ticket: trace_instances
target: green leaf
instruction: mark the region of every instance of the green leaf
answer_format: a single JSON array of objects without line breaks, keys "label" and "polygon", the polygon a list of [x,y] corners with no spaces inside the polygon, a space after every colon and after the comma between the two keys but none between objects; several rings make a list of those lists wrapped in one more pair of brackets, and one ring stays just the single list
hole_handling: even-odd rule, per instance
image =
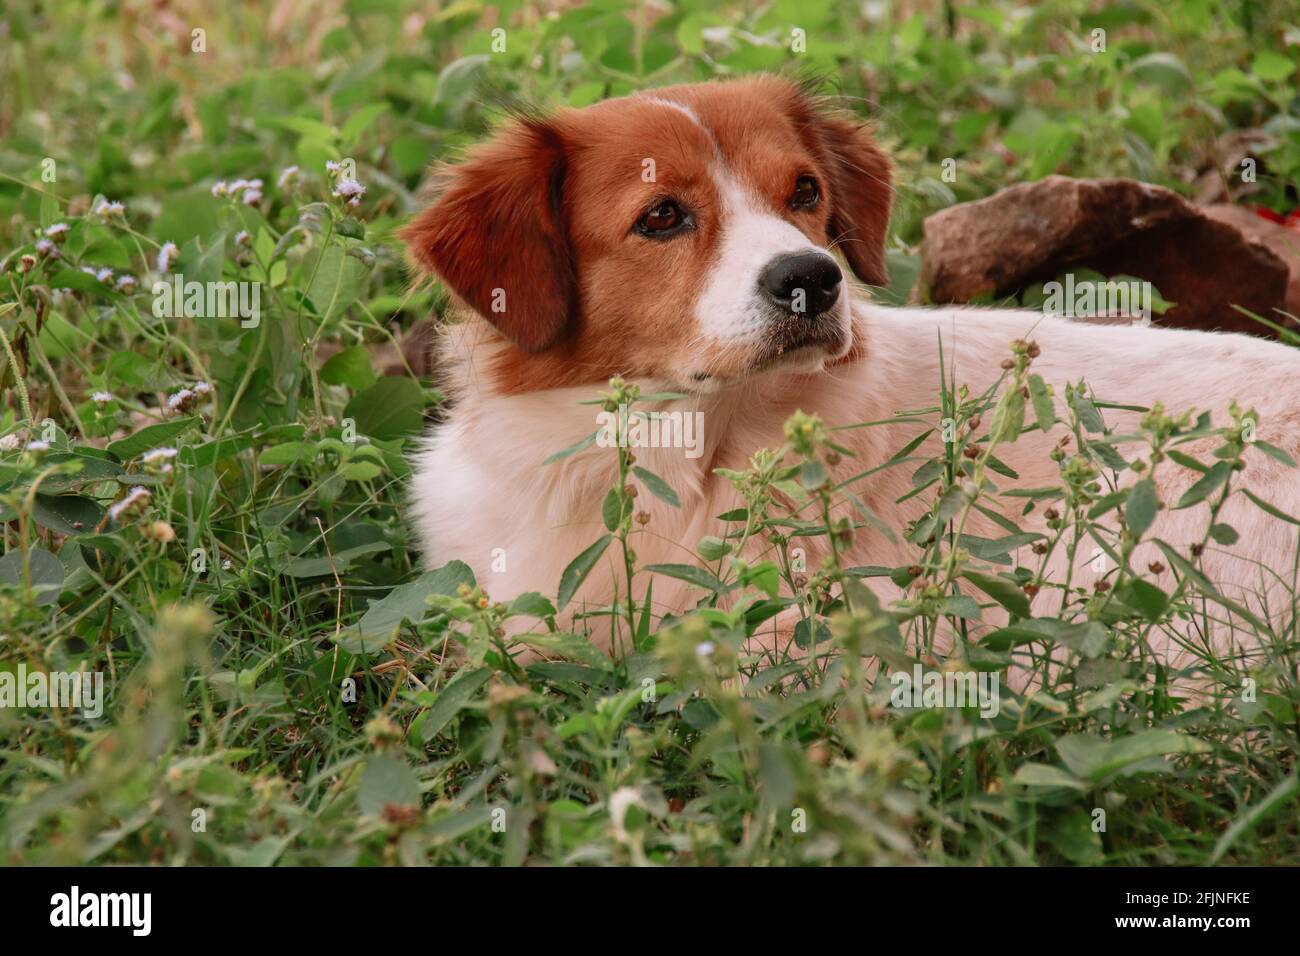
[{"label": "green leaf", "polygon": [[1088,789],[1087,783],[1061,768],[1052,765],[1036,763],[1027,763],[1018,768],[1012,779],[1014,783],[1024,786],[1042,788],[1066,788],[1083,792]]},{"label": "green leaf", "polygon": [[1030,614],[1029,600],[1023,590],[1015,584],[1005,579],[973,571],[966,571],[961,575],[1000,605],[1015,615],[1028,618]]},{"label": "green leaf", "polygon": [[349,481],[369,481],[383,474],[383,469],[372,461],[353,461],[344,466],[340,472],[343,478]]},{"label": "green leaf", "polygon": [[284,567],[284,573],[290,576],[302,578],[331,575],[336,571],[341,573],[349,569],[355,559],[371,554],[390,551],[392,546],[387,541],[373,541],[336,552],[332,557],[328,555],[319,557],[301,557],[290,560]]},{"label": "green leaf", "polygon": [[275,466],[289,465],[304,461],[313,461],[317,451],[316,445],[305,442],[291,441],[266,448],[258,458],[260,465]]},{"label": "green leaf", "polygon": [[1143,579],[1130,579],[1117,591],[1117,595],[1124,604],[1135,609],[1150,621],[1156,621],[1162,616],[1169,603],[1169,597],[1162,589]]},{"label": "green leaf", "polygon": [[[36,605],[49,606],[57,603],[60,589],[65,578],[64,566],[55,555],[44,549],[35,546],[28,553],[28,567],[31,585],[36,594]],[[0,582],[21,587],[23,583],[22,556],[20,551],[14,549],[0,558]]]},{"label": "green leaf", "polygon": [[1254,75],[1267,82],[1281,82],[1291,77],[1296,69],[1296,64],[1287,57],[1271,50],[1263,50],[1256,54],[1252,62],[1251,71]]},{"label": "green leaf", "polygon": [[321,321],[325,322],[343,313],[360,294],[366,269],[358,259],[347,255],[342,246],[330,244],[321,252],[309,285],[306,291]]},{"label": "green leaf", "polygon": [[601,431],[597,430],[576,443],[549,456],[543,463],[547,465],[557,462],[588,448],[595,445]]},{"label": "green leaf", "polygon": [[440,692],[421,722],[420,731],[422,740],[426,743],[432,741],[465,706],[492,675],[492,669],[484,667],[469,671],[462,671]]},{"label": "green leaf", "polygon": [[67,535],[78,535],[92,533],[104,515],[104,510],[94,499],[76,495],[37,495],[33,511],[33,517],[39,525],[53,531]]},{"label": "green leaf", "polygon": [[563,610],[583,583],[612,540],[611,535],[605,534],[570,562],[563,572],[559,584],[557,599],[558,610]]},{"label": "green leaf", "polygon": [[1024,421],[1025,402],[1022,394],[1016,387],[1008,387],[1002,396],[995,411],[989,434],[989,440],[992,445],[1016,441],[1023,427]]},{"label": "green leaf", "polygon": [[1191,86],[1192,78],[1183,62],[1176,56],[1167,52],[1158,51],[1147,54],[1136,60],[1131,67],[1132,76],[1139,81],[1159,86],[1166,92],[1172,94],[1182,92]]},{"label": "green leaf", "polygon": [[602,520],[607,530],[611,532],[617,532],[628,510],[625,502],[618,488],[610,488],[606,495],[602,505]]},{"label": "green leaf", "polygon": [[1214,523],[1208,531],[1213,540],[1222,545],[1226,546],[1230,546],[1236,543],[1239,539],[1239,535],[1237,531],[1229,525],[1222,523]]},{"label": "green leaf", "polygon": [[1032,405],[1034,409],[1037,422],[1042,432],[1048,432],[1056,420],[1053,400],[1043,379],[1038,374],[1031,374],[1028,379],[1028,383]]},{"label": "green leaf", "polygon": [[537,592],[525,592],[512,600],[508,607],[509,616],[523,615],[540,618],[550,617],[556,615],[556,609],[550,600]]},{"label": "green leaf", "polygon": [[821,487],[826,481],[826,474],[825,469],[821,462],[815,459],[808,459],[801,464],[799,472],[799,483],[805,490],[814,491]]},{"label": "green leaf", "polygon": [[170,445],[174,439],[190,428],[200,424],[201,420],[196,417],[188,417],[147,426],[120,440],[108,444],[107,450],[121,461],[126,461],[155,448]]},{"label": "green leaf", "polygon": [[1088,734],[1067,735],[1057,739],[1056,748],[1071,772],[1093,784],[1099,784],[1111,777],[1130,773],[1164,769],[1165,762],[1152,759],[1175,753],[1204,753],[1211,749],[1210,745],[1200,740],[1169,730],[1148,730],[1114,740],[1109,740]]},{"label": "green leaf", "polygon": [[355,653],[372,652],[386,644],[405,620],[417,623],[424,620],[430,612],[426,599],[433,594],[454,595],[462,583],[473,586],[475,582],[472,570],[463,562],[453,561],[438,569],[427,572],[414,581],[398,586],[382,599],[371,602],[367,610],[355,627],[344,633],[345,648]]},{"label": "green leaf", "polygon": [[787,755],[779,742],[771,740],[767,740],[761,743],[759,750],[759,780],[761,793],[769,805],[780,810],[788,808],[795,799],[797,788],[797,778]]},{"label": "green leaf", "polygon": [[1125,523],[1136,538],[1141,538],[1154,521],[1158,508],[1157,488],[1151,479],[1145,478],[1134,484],[1129,493],[1125,509]]},{"label": "green leaf", "polygon": [[1104,421],[1093,402],[1079,390],[1075,390],[1072,395],[1071,406],[1075,412],[1086,431],[1090,433],[1102,433],[1105,429]]},{"label": "green leaf", "polygon": [[1202,501],[1215,491],[1227,481],[1233,470],[1232,463],[1227,461],[1220,461],[1213,466],[1195,483],[1184,493],[1175,506],[1175,510],[1192,506]]},{"label": "green leaf", "polygon": [[1278,519],[1296,525],[1300,525],[1300,519],[1287,514],[1280,509],[1258,497],[1253,493],[1247,489],[1242,489],[1245,496],[1265,512]]},{"label": "green leaf", "polygon": [[412,768],[406,763],[390,756],[381,755],[372,757],[368,760],[362,772],[358,789],[358,804],[362,813],[378,817],[386,806],[419,806],[421,802],[419,783]]},{"label": "green leaf", "polygon": [[1297,467],[1297,463],[1293,457],[1285,451],[1269,443],[1257,438],[1252,444],[1252,446],[1270,457],[1291,468]]},{"label": "green leaf", "polygon": [[423,423],[424,396],[419,384],[413,379],[403,376],[385,376],[352,398],[345,409],[344,416],[355,419],[357,431],[361,434],[383,440],[405,437],[420,431]]},{"label": "green leaf", "polygon": [[593,645],[581,634],[563,633],[529,633],[516,636],[512,641],[550,654],[579,662],[602,671],[609,671],[611,667],[611,660],[607,654]]},{"label": "green leaf", "polygon": [[655,496],[676,508],[680,506],[680,500],[676,492],[660,477],[654,473],[640,466],[634,466],[632,470],[636,476]]},{"label": "green leaf", "polygon": [[328,384],[345,386],[358,393],[374,384],[376,376],[371,365],[369,352],[364,347],[356,346],[339,352],[329,358],[322,367],[320,374],[321,380]]},{"label": "green leaf", "polygon": [[645,566],[644,571],[660,574],[690,583],[696,586],[716,593],[725,589],[725,585],[717,578],[706,570],[694,565],[678,564],[657,564]]}]

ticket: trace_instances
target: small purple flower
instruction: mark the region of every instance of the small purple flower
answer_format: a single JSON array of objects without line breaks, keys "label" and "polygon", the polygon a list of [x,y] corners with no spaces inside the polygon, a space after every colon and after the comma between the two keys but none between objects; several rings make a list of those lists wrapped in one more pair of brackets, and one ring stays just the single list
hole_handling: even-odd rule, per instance
[{"label": "small purple flower", "polygon": [[334,196],[345,200],[350,207],[359,205],[361,198],[366,192],[366,187],[357,181],[352,179],[338,181],[333,192]]}]

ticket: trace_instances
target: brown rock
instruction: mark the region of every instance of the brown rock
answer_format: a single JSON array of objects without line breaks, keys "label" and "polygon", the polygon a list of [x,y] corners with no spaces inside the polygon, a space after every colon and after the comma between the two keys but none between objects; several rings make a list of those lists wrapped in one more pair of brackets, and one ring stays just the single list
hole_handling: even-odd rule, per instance
[{"label": "brown rock", "polygon": [[1040,181],[1014,186],[986,199],[950,207],[925,220],[921,279],[931,302],[960,304],[981,296],[1001,297],[1076,268],[1090,268],[1109,276],[1123,274],[1150,281],[1165,300],[1178,304],[1163,316],[1153,316],[1154,324],[1268,334],[1264,327],[1233,309],[1234,303],[1278,322],[1281,317],[1273,310],[1283,304],[1288,277],[1285,264],[1266,247],[1247,238],[1236,228],[1213,218],[1165,188],[1124,179],[1088,180],[1051,176]]},{"label": "brown rock", "polygon": [[1236,227],[1244,236],[1265,246],[1288,267],[1289,277],[1283,309],[1295,317],[1300,317],[1300,233],[1259,216],[1247,207],[1223,203],[1203,207],[1202,211],[1212,218]]}]

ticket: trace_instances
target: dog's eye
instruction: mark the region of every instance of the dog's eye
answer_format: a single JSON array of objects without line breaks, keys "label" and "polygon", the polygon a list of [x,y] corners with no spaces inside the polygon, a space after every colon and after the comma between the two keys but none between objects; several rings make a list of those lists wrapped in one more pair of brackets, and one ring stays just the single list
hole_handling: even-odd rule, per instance
[{"label": "dog's eye", "polygon": [[653,238],[663,238],[673,234],[689,223],[689,218],[677,203],[671,200],[662,200],[643,215],[636,224],[636,230],[645,236]]},{"label": "dog's eye", "polygon": [[813,177],[805,175],[798,178],[790,201],[791,208],[812,208],[819,202],[820,195],[817,183]]}]

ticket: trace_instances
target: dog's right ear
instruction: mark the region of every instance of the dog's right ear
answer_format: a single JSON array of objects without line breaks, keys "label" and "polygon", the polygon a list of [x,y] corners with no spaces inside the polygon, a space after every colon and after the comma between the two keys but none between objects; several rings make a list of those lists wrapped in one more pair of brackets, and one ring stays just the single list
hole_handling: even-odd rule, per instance
[{"label": "dog's right ear", "polygon": [[554,127],[545,119],[517,118],[491,140],[473,150],[464,162],[445,169],[434,203],[399,233],[417,262],[437,275],[464,301],[522,349],[531,353],[543,351],[563,337],[577,309],[577,282],[563,211],[563,187],[566,164],[564,145]]}]

